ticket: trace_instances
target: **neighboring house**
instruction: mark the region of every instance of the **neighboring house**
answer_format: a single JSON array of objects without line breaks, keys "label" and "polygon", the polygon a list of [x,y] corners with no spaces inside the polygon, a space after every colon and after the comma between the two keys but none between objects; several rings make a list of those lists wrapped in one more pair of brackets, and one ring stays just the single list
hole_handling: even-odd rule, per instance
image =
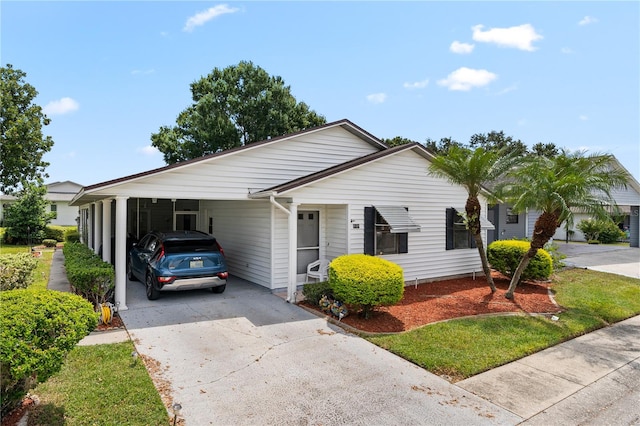
[{"label": "neighboring house", "polygon": [[[530,211],[516,215],[512,213],[509,206],[504,204],[489,207],[488,218],[495,226],[497,230],[488,232],[488,239],[489,243],[495,240],[518,238],[531,238],[536,220],[541,214],[537,211]],[[626,189],[617,189],[613,191],[613,197],[622,215],[622,228],[628,229],[630,234],[629,242],[631,247],[640,247],[640,213],[640,183],[629,173],[630,179]],[[588,219],[589,215],[579,213],[574,215],[574,223],[570,230],[570,241],[585,241],[584,235],[576,227],[581,220]],[[556,232],[553,239],[566,241],[566,224],[563,224]],[[616,159],[613,167],[627,171]]]},{"label": "neighboring house", "polygon": [[[273,290],[286,288],[289,301],[295,302],[298,286],[304,282],[307,265],[320,258],[329,259],[348,253],[365,253],[381,256],[400,265],[407,283],[424,282],[482,271],[479,257],[455,208],[466,205],[466,189],[428,175],[431,154],[418,143],[391,148],[347,119],[317,127],[126,177],[85,187],[76,195],[71,204],[81,208],[80,232],[84,241],[97,252],[102,245],[102,258],[111,262],[111,245],[115,243],[116,303],[126,310],[126,274],[127,236],[139,238],[150,229],[196,229],[215,235],[224,248],[231,274]],[[486,200],[481,201],[486,215]]]},{"label": "neighboring house", "polygon": [[[50,223],[51,225],[72,226],[78,225],[79,213],[79,208],[68,205],[74,196],[82,189],[82,185],[76,183],[71,181],[66,181],[62,182],[54,182],[46,185],[47,191],[45,198],[49,203],[47,208],[47,212],[52,212],[56,214]],[[0,194],[0,218],[4,220],[4,210],[16,200],[15,196]]]}]

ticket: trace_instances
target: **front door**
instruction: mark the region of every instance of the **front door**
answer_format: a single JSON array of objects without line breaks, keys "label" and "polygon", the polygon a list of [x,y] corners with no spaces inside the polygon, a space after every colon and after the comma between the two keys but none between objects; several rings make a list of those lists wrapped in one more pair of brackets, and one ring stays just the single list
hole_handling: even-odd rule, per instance
[{"label": "front door", "polygon": [[319,239],[319,211],[303,211],[298,211],[297,232],[297,274],[306,274],[306,269],[308,264],[319,259],[320,240]]}]

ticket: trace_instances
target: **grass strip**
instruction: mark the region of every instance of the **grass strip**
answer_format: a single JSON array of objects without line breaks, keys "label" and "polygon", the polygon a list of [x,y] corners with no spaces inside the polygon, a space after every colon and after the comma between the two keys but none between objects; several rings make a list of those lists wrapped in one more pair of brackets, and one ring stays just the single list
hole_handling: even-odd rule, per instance
[{"label": "grass strip", "polygon": [[640,280],[601,272],[573,269],[556,274],[553,288],[556,293],[556,300],[565,310],[556,321],[540,316],[507,316],[457,320],[429,325],[401,334],[365,337],[370,341],[436,374],[448,377],[452,381],[460,380],[515,360],[606,325],[640,314]]},{"label": "grass strip", "polygon": [[44,383],[37,386],[32,392],[39,397],[41,403],[30,412],[28,425],[72,426],[77,425],[169,425],[169,417],[158,393],[141,360],[134,360],[131,355],[134,347],[131,342],[90,346],[78,346],[68,355],[62,370]]}]

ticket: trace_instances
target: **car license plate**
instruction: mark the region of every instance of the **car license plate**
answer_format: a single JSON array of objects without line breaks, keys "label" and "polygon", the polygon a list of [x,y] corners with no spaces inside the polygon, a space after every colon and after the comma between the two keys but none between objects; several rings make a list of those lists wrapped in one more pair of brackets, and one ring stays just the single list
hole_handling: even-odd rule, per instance
[{"label": "car license plate", "polygon": [[194,260],[190,261],[190,268],[202,268],[203,266],[203,260]]}]

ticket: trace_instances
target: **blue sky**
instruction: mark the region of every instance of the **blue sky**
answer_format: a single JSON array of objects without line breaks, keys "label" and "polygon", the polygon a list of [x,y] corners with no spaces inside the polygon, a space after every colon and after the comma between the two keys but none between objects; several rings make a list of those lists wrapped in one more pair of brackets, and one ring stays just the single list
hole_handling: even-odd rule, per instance
[{"label": "blue sky", "polygon": [[347,118],[379,138],[405,137],[421,142],[448,136],[466,143],[472,134],[500,130],[530,145],[550,141],[563,148],[612,153],[640,181],[640,2],[255,2],[161,1],[65,2],[1,1],[1,61],[27,73],[26,80],[40,92],[36,100],[53,120],[44,130],[56,143],[45,159],[50,162],[48,182],[69,180],[88,185],[163,166],[162,155],[150,147],[150,135],[164,125],[173,125],[178,114],[191,103],[189,84],[212,71],[249,60],[285,81],[298,101],[303,101],[329,121]]}]

